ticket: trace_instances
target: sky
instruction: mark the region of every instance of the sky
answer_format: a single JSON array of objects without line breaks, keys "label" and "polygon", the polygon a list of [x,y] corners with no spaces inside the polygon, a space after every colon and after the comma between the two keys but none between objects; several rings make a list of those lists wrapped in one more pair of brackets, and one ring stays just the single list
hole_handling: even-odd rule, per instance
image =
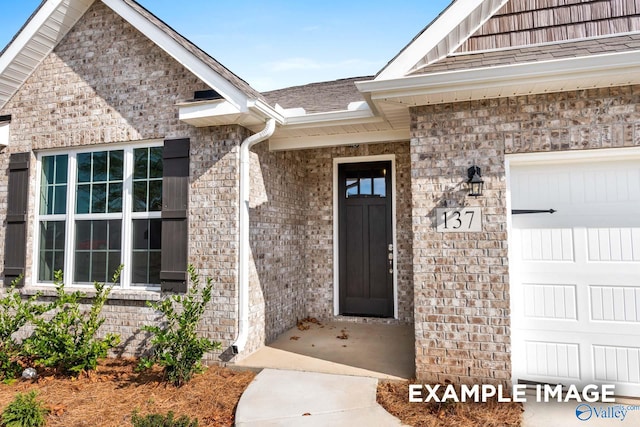
[{"label": "sky", "polygon": [[[373,75],[380,70],[448,5],[451,0],[325,0],[321,1],[290,0],[138,0],[145,7],[259,91],[265,91],[309,83],[349,77]],[[4,48],[40,3],[40,0],[0,0],[0,46]]]}]

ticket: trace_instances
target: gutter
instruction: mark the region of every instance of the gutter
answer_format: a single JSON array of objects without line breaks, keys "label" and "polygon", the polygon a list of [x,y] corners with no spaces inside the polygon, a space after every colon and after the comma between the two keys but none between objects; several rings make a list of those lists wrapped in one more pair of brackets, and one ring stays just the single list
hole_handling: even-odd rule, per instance
[{"label": "gutter", "polygon": [[249,229],[250,165],[250,150],[254,145],[271,137],[275,131],[276,123],[275,119],[269,117],[263,130],[245,139],[240,145],[240,173],[239,196],[240,203],[239,222],[239,258],[238,281],[238,334],[235,341],[231,346],[233,354],[237,354],[244,350],[248,338],[249,320],[249,256],[250,252]]}]

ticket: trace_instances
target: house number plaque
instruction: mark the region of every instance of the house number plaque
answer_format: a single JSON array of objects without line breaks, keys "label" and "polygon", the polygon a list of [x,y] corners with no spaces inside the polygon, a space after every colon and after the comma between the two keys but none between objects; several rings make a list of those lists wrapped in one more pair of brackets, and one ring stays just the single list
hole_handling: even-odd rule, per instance
[{"label": "house number plaque", "polygon": [[437,232],[482,232],[482,209],[477,207],[473,208],[468,207],[466,208],[440,208],[436,209],[437,221]]}]

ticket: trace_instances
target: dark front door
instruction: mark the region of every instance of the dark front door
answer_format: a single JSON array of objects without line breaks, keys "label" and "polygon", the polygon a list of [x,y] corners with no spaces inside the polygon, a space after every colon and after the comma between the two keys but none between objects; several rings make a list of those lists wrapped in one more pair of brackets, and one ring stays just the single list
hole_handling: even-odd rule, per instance
[{"label": "dark front door", "polygon": [[391,169],[391,161],[366,163],[340,164],[338,172],[339,192],[339,223],[339,264],[340,314],[369,316],[392,317],[394,312],[393,301],[393,272]]}]

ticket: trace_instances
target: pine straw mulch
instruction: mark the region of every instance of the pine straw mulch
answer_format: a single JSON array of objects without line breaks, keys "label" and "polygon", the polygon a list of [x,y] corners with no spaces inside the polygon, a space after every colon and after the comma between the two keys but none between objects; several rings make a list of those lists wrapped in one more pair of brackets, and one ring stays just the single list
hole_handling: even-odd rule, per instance
[{"label": "pine straw mulch", "polygon": [[198,419],[200,427],[233,426],[236,406],[241,395],[256,374],[249,372],[241,372],[219,367],[210,367],[204,373],[197,375],[187,384],[178,388],[163,383],[160,368],[143,374],[134,372],[136,361],[131,359],[108,359],[101,362],[96,371],[74,378],[66,378],[43,375],[35,381],[18,381],[10,385],[0,384],[0,408],[4,408],[15,396],[17,392],[38,391],[38,397],[51,411],[46,420],[47,427],[118,427],[131,425],[130,420],[132,412],[137,409],[140,414],[174,412],[176,418],[183,415]]},{"label": "pine straw mulch", "polygon": [[496,427],[521,426],[523,409],[521,403],[499,403],[495,400],[484,403],[438,403],[434,402],[410,403],[408,399],[409,381],[390,381],[379,383],[377,391],[377,400],[387,411],[401,420],[404,424],[415,427]]},{"label": "pine straw mulch", "polygon": [[[44,373],[35,381],[18,381],[10,385],[0,383],[0,408],[4,408],[19,392],[38,391],[38,397],[51,411],[47,418],[47,427],[120,427],[129,425],[132,412],[137,409],[140,414],[174,412],[176,417],[187,415],[192,419],[197,418],[201,427],[212,427],[233,426],[235,410],[242,393],[255,376],[253,372],[242,372],[219,367],[210,367],[202,374],[197,375],[183,387],[177,388],[163,382],[160,368],[143,374],[135,372],[136,359],[107,359],[100,363],[97,370],[76,378],[58,377]],[[377,392],[377,400],[386,410],[401,420],[404,424],[415,427],[442,427],[446,426],[473,427],[481,426],[488,427],[521,426],[522,406],[518,403],[498,403],[494,401],[483,404],[468,403],[450,404],[426,403],[409,403],[408,398],[408,381],[390,382],[380,382]]]}]

